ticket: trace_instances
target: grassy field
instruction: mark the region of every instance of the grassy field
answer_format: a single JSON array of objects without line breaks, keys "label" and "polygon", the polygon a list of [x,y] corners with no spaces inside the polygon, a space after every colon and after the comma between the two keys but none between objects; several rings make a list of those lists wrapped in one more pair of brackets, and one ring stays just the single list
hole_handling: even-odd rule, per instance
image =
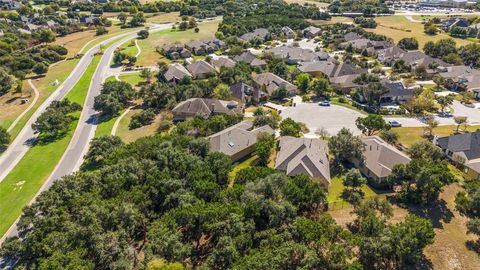
[{"label": "grassy field", "polygon": [[119,76],[119,79],[128,83],[132,85],[132,86],[136,86],[140,83],[144,82],[145,81],[140,75],[140,73],[136,73],[134,74],[124,74]]},{"label": "grassy field", "polygon": [[101,120],[97,126],[95,133],[95,137],[97,137],[111,135],[111,132],[114,125],[119,116],[124,112],[122,110],[117,116],[109,119],[105,121]]},{"label": "grassy field", "polygon": [[212,38],[217,30],[219,21],[215,20],[216,21],[209,21],[203,22],[198,24],[199,32],[195,33],[193,29],[185,31],[175,31],[168,29],[156,32],[151,34],[147,39],[143,40],[138,40],[138,44],[142,51],[137,60],[137,65],[148,66],[156,65],[162,57],[156,50],[156,48],[165,44],[172,43],[185,43],[194,40],[200,40],[205,39]]},{"label": "grassy field", "polygon": [[353,21],[351,18],[345,17],[333,17],[329,20],[308,20],[312,23],[316,25],[325,25],[339,23],[346,23],[350,24],[354,22]]},{"label": "grassy field", "polygon": [[162,118],[160,114],[155,118],[152,124],[135,129],[129,129],[129,125],[131,121],[132,116],[137,113],[141,111],[141,109],[133,109],[125,115],[120,121],[117,131],[116,135],[120,137],[125,143],[133,142],[139,138],[148,136],[156,134],[159,126],[159,124]]},{"label": "grassy field", "polygon": [[[399,134],[399,142],[405,146],[409,147],[414,144],[414,143],[425,139],[423,136],[424,132],[424,128],[420,127],[401,127],[392,129]],[[452,125],[448,125],[446,126],[439,126],[434,129],[433,132],[434,135],[443,136],[447,136],[452,134],[456,131],[456,126]],[[467,127],[467,131],[475,131],[480,128],[480,125],[473,125]]]},{"label": "grassy field", "polygon": [[[36,144],[29,150],[12,171],[0,184],[0,221],[0,235],[3,235],[20,214],[24,206],[28,204],[38,191],[44,182],[52,172],[65,151],[73,135],[81,112],[77,112],[73,115],[78,119],[71,123],[68,133],[59,140],[46,144]],[[101,56],[96,56],[91,63],[82,77],[72,89],[67,96],[70,100],[83,104],[85,100],[89,85],[97,66]]]},{"label": "grassy field", "polygon": [[[422,48],[425,43],[429,41],[435,41],[446,38],[451,38],[450,36],[444,33],[440,33],[436,35],[431,36],[424,33],[424,27],[422,23],[418,22],[413,22],[409,20],[403,16],[384,16],[382,17],[377,17],[376,20],[378,24],[377,29],[364,29],[367,31],[373,32],[379,34],[384,35],[393,39],[397,43],[401,39],[407,37],[415,37],[419,42],[419,47]],[[454,38],[458,46],[469,44],[471,42],[466,40]]]},{"label": "grassy field", "polygon": [[[332,178],[330,184],[328,188],[328,195],[327,200],[329,204],[329,208],[335,209],[340,208],[350,207],[350,204],[342,198],[342,193],[345,188],[341,177],[336,176]],[[369,185],[365,185],[360,189],[364,192],[365,198],[377,196],[377,194]]]},{"label": "grassy field", "polygon": [[[68,77],[69,73],[77,64],[79,60],[77,59],[72,59],[61,62],[50,68],[46,76],[34,80],[33,83],[37,88],[39,92],[39,97],[37,102],[28,113],[25,114],[10,133],[12,138],[16,136],[24,126],[30,117],[47,98],[57,89],[58,86],[51,85],[57,79],[60,84]],[[12,121],[18,117],[28,106],[28,104],[19,106],[17,102],[10,102],[2,97],[0,100],[0,126],[8,127]],[[23,93],[30,92],[30,87],[25,87]],[[28,102],[32,102],[31,98]]]},{"label": "grassy field", "polygon": [[329,3],[327,3],[311,0],[287,0],[284,2],[286,2],[290,4],[296,3],[297,4],[311,4],[315,5],[320,8],[324,8],[328,7]]}]

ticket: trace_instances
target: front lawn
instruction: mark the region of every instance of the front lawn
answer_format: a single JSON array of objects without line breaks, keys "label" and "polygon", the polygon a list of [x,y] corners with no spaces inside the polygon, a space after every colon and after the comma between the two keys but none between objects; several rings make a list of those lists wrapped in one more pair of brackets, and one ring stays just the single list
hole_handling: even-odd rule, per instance
[{"label": "front lawn", "polygon": [[[423,137],[424,131],[424,127],[402,127],[398,128],[391,129],[399,134],[399,142],[403,145],[407,147],[411,147],[414,143],[426,139]],[[433,129],[433,135],[444,136],[448,136],[454,134],[456,127],[455,125],[448,125],[444,126],[439,126]],[[475,131],[480,128],[480,125],[474,125],[470,126],[467,126],[467,131]]]}]

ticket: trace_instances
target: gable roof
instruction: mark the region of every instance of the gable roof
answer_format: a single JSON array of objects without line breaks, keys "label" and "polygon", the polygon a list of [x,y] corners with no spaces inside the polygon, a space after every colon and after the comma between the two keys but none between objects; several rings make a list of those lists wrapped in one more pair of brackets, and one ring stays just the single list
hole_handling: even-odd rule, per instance
[{"label": "gable roof", "polygon": [[264,39],[271,33],[266,29],[264,28],[257,28],[252,32],[246,33],[239,37],[243,40],[245,41],[249,41],[253,39],[255,37],[257,37],[263,40]]},{"label": "gable roof", "polygon": [[188,65],[187,66],[188,71],[194,76],[201,75],[199,74],[204,74],[215,73],[215,69],[207,62],[203,60],[199,60]]},{"label": "gable roof", "polygon": [[406,88],[402,82],[400,81],[398,81],[382,80],[381,82],[384,87],[389,91],[382,95],[382,97],[389,97],[408,96],[413,96],[414,93],[412,89]]},{"label": "gable roof", "polygon": [[313,26],[310,26],[306,28],[301,32],[304,34],[307,32],[313,35],[315,35],[319,33],[321,29]]},{"label": "gable roof", "polygon": [[270,48],[264,52],[271,53],[276,57],[287,59],[296,62],[312,62],[329,59],[329,55],[324,52],[320,52],[316,53],[309,49],[298,48],[291,46],[277,46],[279,47]]},{"label": "gable roof", "polygon": [[243,110],[243,105],[233,101],[225,101],[216,99],[200,98],[191,98],[177,104],[177,106],[171,111],[176,114],[191,115],[196,115],[209,116],[213,114],[226,114],[241,113]]},{"label": "gable roof", "polygon": [[326,142],[322,140],[313,138],[299,138],[288,136],[284,136],[280,138],[279,146],[279,150],[277,154],[275,165],[275,169],[286,171],[287,175],[291,176],[300,174],[304,174],[313,177],[319,177],[323,179],[328,183],[330,182],[330,172],[328,156],[328,147]]},{"label": "gable roof", "polygon": [[363,37],[357,33],[355,32],[350,32],[344,35],[344,39],[348,42],[348,41],[352,41],[358,39],[362,39]]},{"label": "gable roof", "polygon": [[436,63],[441,66],[450,66],[450,65],[440,59],[435,58],[431,57],[420,51],[414,51],[412,52],[408,52],[401,54],[401,58],[404,59],[405,63],[411,66],[425,65],[425,66],[430,64],[431,63]]},{"label": "gable roof", "polygon": [[232,156],[256,144],[257,140],[257,137],[260,132],[265,132],[273,136],[275,132],[271,127],[267,125],[254,129],[253,128],[253,121],[243,121],[239,123],[221,131],[210,136],[209,135],[210,145],[210,151],[219,152],[223,153],[229,156]]},{"label": "gable roof", "polygon": [[262,66],[267,64],[266,62],[262,60],[257,58],[252,52],[248,51],[247,51],[239,55],[234,57],[234,60],[238,62],[242,62],[250,65],[251,66]]},{"label": "gable roof", "polygon": [[277,89],[282,86],[289,92],[293,92],[297,90],[297,87],[289,82],[276,75],[272,73],[267,72],[267,73],[254,74],[252,75],[252,79],[257,85],[261,86],[265,86],[267,92],[270,94]]},{"label": "gable roof", "polygon": [[301,63],[298,69],[303,72],[320,72],[324,74],[330,78],[341,76],[359,74],[367,72],[367,69],[362,69],[358,68],[351,64],[334,62],[330,61],[322,61],[320,62],[311,62]]},{"label": "gable roof", "polygon": [[188,77],[192,77],[192,76],[184,66],[178,63],[175,63],[170,65],[167,71],[165,72],[164,76],[167,81],[171,81],[175,79],[176,80],[180,80],[187,76]]},{"label": "gable roof", "polygon": [[218,57],[211,60],[211,65],[218,70],[220,70],[221,67],[226,67],[230,68],[234,67],[236,63],[232,60],[227,57],[221,56],[222,57]]},{"label": "gable roof", "polygon": [[442,149],[447,150],[454,152],[463,152],[468,161],[469,160],[480,158],[480,131],[475,132],[462,134],[458,134],[439,138],[437,141],[438,144]]},{"label": "gable roof", "polygon": [[380,178],[387,177],[391,172],[394,166],[398,164],[406,164],[410,162],[410,158],[406,155],[397,149],[393,146],[387,143],[378,136],[370,136],[368,137],[363,137],[362,140],[365,145],[366,145],[364,153],[364,166],[375,175]]}]

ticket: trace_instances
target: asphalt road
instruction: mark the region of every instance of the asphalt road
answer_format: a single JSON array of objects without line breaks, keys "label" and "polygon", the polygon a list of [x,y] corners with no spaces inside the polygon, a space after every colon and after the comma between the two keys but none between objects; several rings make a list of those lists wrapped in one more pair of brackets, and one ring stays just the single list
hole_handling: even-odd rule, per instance
[{"label": "asphalt road", "polygon": [[[115,49],[124,43],[136,37],[138,31],[128,33],[116,36],[101,43],[106,44],[123,35],[125,37],[106,49],[92,78],[86,100],[83,107],[77,127],[66,151],[52,173],[30,203],[34,202],[36,197],[44,191],[51,187],[55,181],[78,170],[82,164],[84,155],[88,150],[89,142],[94,136],[97,125],[97,113],[93,108],[94,100],[95,96],[99,95],[103,83],[110,71],[110,65]],[[29,141],[34,141],[36,137],[31,129],[31,125],[53,100],[58,100],[64,97],[68,92],[73,87],[83,74],[90,63],[94,55],[98,50],[100,45],[96,45],[84,55],[70,77],[61,85],[55,93],[55,98],[46,101],[35,113],[17,138],[25,136],[27,136]],[[24,150],[23,156],[32,143],[22,145],[24,146],[20,149],[11,151],[12,161],[16,160],[16,163],[6,167],[9,171],[1,178],[2,180],[21,158],[14,155]],[[6,237],[11,237],[17,235],[17,231],[16,226],[17,220],[0,240],[0,245]],[[150,32],[158,31],[170,28],[172,24],[162,24],[150,28]],[[4,162],[8,165],[9,159],[4,159]]]}]

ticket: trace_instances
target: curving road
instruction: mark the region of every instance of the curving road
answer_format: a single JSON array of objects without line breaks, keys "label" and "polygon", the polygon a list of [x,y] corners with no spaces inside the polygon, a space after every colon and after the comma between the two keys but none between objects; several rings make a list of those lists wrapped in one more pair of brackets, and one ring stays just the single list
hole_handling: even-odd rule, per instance
[{"label": "curving road", "polygon": [[[87,95],[80,117],[79,121],[71,141],[61,159],[54,170],[30,203],[34,202],[36,197],[45,190],[52,186],[55,181],[78,170],[83,161],[83,157],[88,150],[89,143],[95,133],[97,122],[97,113],[93,108],[94,100],[95,96],[99,95],[103,83],[110,71],[110,65],[115,49],[124,43],[136,37],[138,30],[131,32],[122,34],[111,38],[95,46],[84,55],[77,66],[71,74],[52,96],[37,110],[12,145],[10,152],[0,158],[0,171],[2,174],[0,181],[5,177],[27,151],[36,137],[31,128],[31,125],[53,100],[59,100],[65,96],[81,77],[90,63],[96,51],[98,51],[100,44],[106,44],[120,37],[124,36],[122,39],[116,42],[105,50],[91,81]],[[0,240],[0,244],[8,237],[15,236],[17,233],[16,226],[17,220],[10,228]],[[158,31],[171,28],[171,24],[161,24],[150,28],[150,32]],[[2,169],[2,165],[9,170],[3,173]]]}]

